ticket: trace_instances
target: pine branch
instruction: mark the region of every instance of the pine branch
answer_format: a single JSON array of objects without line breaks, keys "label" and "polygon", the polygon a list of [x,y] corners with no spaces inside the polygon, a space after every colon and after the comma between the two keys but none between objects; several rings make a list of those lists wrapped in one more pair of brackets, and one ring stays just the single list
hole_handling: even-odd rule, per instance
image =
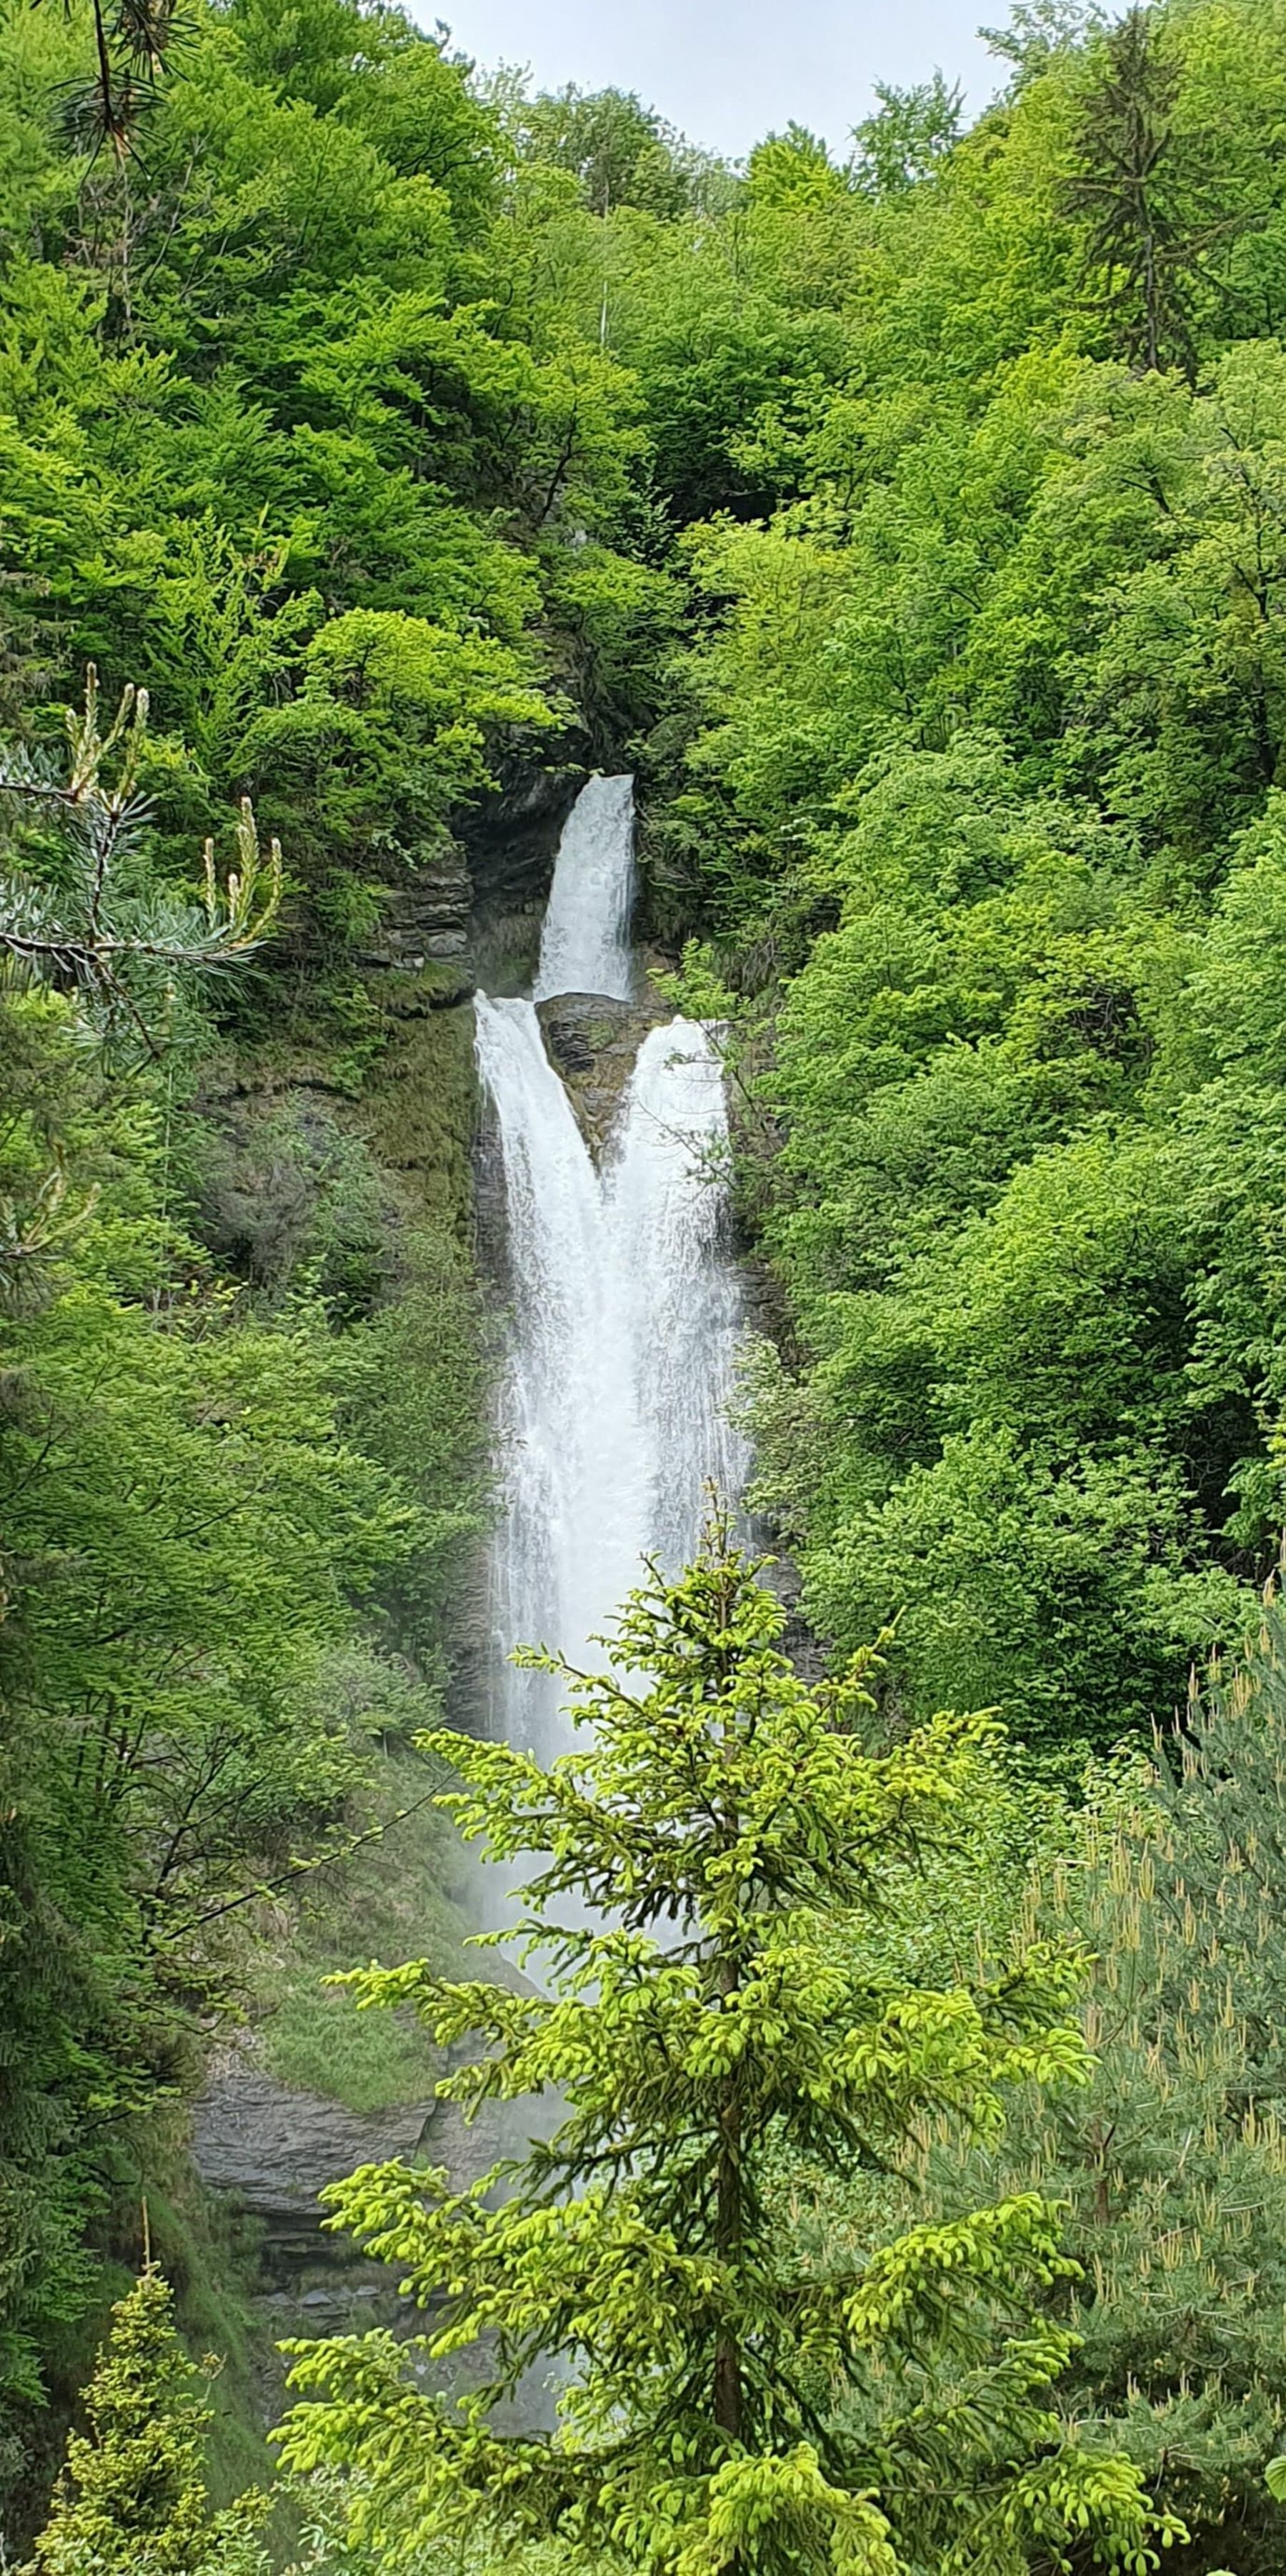
[{"label": "pine branch", "polygon": [[82,710],[68,712],[69,760],[65,776],[36,761],[25,748],[0,754],[0,800],[43,811],[57,832],[71,878],[56,893],[24,873],[0,874],[0,952],[21,975],[80,989],[102,1010],[127,1017],[155,1053],[155,1043],[131,983],[131,969],[164,970],[172,976],[208,974],[245,957],[269,936],[281,905],[282,853],[275,839],[263,850],[250,800],[242,799],[235,827],[236,860],[221,879],[213,838],[204,844],[201,904],[118,894],[115,879],[122,859],[139,846],[152,810],[137,788],[148,717],[147,692],[126,687],[109,730],[100,725],[98,675],[89,665]]}]

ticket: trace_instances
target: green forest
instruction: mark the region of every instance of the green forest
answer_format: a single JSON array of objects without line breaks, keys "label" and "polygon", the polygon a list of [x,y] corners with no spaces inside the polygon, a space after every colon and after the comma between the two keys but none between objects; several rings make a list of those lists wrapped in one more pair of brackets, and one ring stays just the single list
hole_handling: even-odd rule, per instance
[{"label": "green forest", "polygon": [[[880,90],[841,155],[791,121],[786,31],[780,128],[730,167],[622,91],[539,93],[371,0],[0,0],[0,2567],[98,2576],[1279,2576],[1286,2563],[1286,1394],[1286,0],[1159,0],[1116,19],[1071,0],[1021,0],[992,43],[997,98],[972,119],[943,75]],[[717,1496],[699,1558],[623,1603],[618,1662],[587,1678],[532,1640],[589,1724],[553,1771],[488,1735],[480,1693],[498,1331],[478,1204],[470,892],[501,914],[507,841],[600,768],[637,776],[641,931],[672,1004],[722,1031],[739,1257],[754,1288],[736,1403],[754,1457],[748,1536]],[[212,2064],[250,2045],[276,2080],[368,2113],[430,2094],[486,2122],[543,2094],[562,2124],[464,2188],[396,2160],[334,2174],[333,2222],[406,2285],[416,2332],[288,2333],[294,2396],[280,2399],[245,2238],[193,2169],[191,2119]],[[480,1839],[532,1886],[528,1967],[470,1940]],[[522,2389],[561,2370],[558,2429],[522,2415]],[[491,2359],[459,2403],[434,2373],[479,2347]]]}]

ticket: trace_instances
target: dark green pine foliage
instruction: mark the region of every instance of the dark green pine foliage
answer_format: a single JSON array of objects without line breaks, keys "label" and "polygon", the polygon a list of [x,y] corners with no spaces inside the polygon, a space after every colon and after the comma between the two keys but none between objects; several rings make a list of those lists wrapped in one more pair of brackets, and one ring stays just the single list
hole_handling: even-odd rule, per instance
[{"label": "dark green pine foliage", "polygon": [[1178,65],[1165,58],[1153,12],[1135,6],[1106,34],[1099,77],[1086,96],[1075,148],[1076,170],[1065,191],[1068,210],[1086,220],[1088,257],[1106,276],[1106,301],[1115,318],[1126,355],[1148,369],[1177,362],[1192,366],[1193,340],[1183,292],[1183,271],[1191,264],[1193,249],[1177,207],[1172,175],[1176,158],[1172,117],[1180,82]]},{"label": "dark green pine foliage", "polygon": [[[794,2157],[843,2175],[883,2168],[927,2117],[950,2114],[978,2136],[995,2133],[1002,2083],[1082,2078],[1080,2041],[1062,2019],[1075,1971],[1049,1947],[1033,1946],[996,1981],[920,1990],[835,1942],[834,1909],[869,1923],[902,1873],[947,1838],[984,1726],[944,1718],[878,1757],[862,1749],[869,1652],[838,1682],[811,1693],[782,1651],[783,1609],[716,1525],[689,1571],[630,1596],[605,1676],[577,1674],[543,1653],[529,1660],[562,1676],[593,1739],[547,1772],[510,1747],[441,1735],[466,1784],[446,1801],[502,1862],[534,1853],[529,1940],[556,1980],[550,1993],[445,1983],[419,1965],[351,1977],[363,2005],[414,2004],[443,2046],[482,2045],[440,2088],[467,2109],[548,2092],[566,2108],[553,2140],[460,2193],[402,2164],[366,2169],[332,2192],[336,2221],[405,2275],[430,2324],[409,2348],[387,2335],[294,2347],[294,2384],[308,2395],[284,2433],[291,2464],[352,2473],[355,2530],[389,2568],[424,2564],[464,2534],[496,2548],[554,2535],[569,2566],[609,2564],[682,2576],[911,2576],[1018,2576],[1031,2554],[1059,2565],[1075,2532],[1110,2566],[1146,2567],[1151,2519],[1139,2480],[1121,2458],[1065,2436],[1050,2395],[1072,2340],[1031,2312],[1068,2271],[1053,2210],[1038,2193],[1018,2192],[902,2233],[850,2269],[825,2272],[793,2256],[774,2181]],[[506,2436],[492,2411],[530,2367],[556,2355],[573,2371],[558,2438]],[[483,2336],[495,2355],[492,2384],[463,2406],[427,2393],[426,2374]],[[872,2438],[846,2431],[836,2405],[877,2381],[904,2393]]]},{"label": "dark green pine foliage", "polygon": [[[1002,2153],[955,2170],[941,2205],[981,2188],[1038,2191],[1066,2209],[1067,2245],[1083,2267],[1071,2314],[1080,2339],[1061,2389],[1063,2405],[1133,2459],[1154,2495],[1189,2524],[1193,2543],[1166,2560],[1176,2576],[1229,2568],[1239,2576],[1276,2576],[1286,2547],[1286,2517],[1268,2496],[1264,2472],[1281,2449],[1286,2403],[1286,1845],[1286,1616],[1270,1607],[1255,1646],[1194,1696],[1186,1731],[1161,1743],[1156,1774],[1090,1816],[1070,1861],[1046,1873],[1025,1930],[1082,1942],[1095,1959],[1084,2027],[1095,2060],[1091,2085],[1076,2094],[1040,2087],[1016,2107]],[[944,2143],[930,2160],[942,2181]]]},{"label": "dark green pine foliage", "polygon": [[[42,2396],[42,2357],[80,2317],[91,2293],[95,2268],[84,2247],[84,2228],[101,2206],[102,2192],[85,2096],[95,2091],[103,2113],[120,2106],[125,2087],[112,2061],[113,2019],[109,1997],[65,1919],[47,1876],[47,1853],[14,1799],[17,1747],[8,1742],[0,1759],[0,2494],[16,2479],[22,2465],[21,2423]],[[87,2040],[95,2025],[101,2037],[95,2050]]]}]

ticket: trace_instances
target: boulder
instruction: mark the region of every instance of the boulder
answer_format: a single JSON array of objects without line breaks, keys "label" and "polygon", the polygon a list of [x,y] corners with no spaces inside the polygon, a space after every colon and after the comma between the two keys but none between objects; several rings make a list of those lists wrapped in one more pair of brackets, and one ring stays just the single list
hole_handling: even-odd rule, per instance
[{"label": "boulder", "polygon": [[596,1159],[610,1139],[644,1036],[666,1012],[649,993],[637,1002],[624,1002],[588,993],[555,996],[537,1005],[549,1057],[563,1079],[576,1117]]}]

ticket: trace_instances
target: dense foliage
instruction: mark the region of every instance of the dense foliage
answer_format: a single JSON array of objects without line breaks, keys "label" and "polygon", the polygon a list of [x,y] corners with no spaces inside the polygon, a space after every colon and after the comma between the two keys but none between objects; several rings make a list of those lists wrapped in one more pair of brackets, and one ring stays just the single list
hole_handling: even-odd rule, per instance
[{"label": "dense foliage", "polygon": [[[1002,2155],[986,2164],[986,2186],[1042,2190],[1064,2207],[1066,2248],[1084,2267],[1071,2312],[1082,2339],[1063,2387],[1071,2412],[1094,2419],[1188,2523],[1194,2542],[1175,2567],[1235,2566],[1245,2576],[1264,2576],[1281,2561],[1282,2524],[1263,2479],[1280,2442],[1284,2361],[1281,2259],[1286,2168],[1279,2052],[1284,2009],[1281,1907],[1286,1736],[1285,1625],[1274,1608],[1244,1663],[1213,1675],[1190,1709],[1188,1730],[1160,1746],[1154,1771],[1080,1826],[1064,1867],[1042,1871],[1029,1897],[1028,1932],[1079,1940],[1095,1961],[1083,2026],[1096,2061],[1092,2085],[1075,2099],[1038,2088],[1019,2102]],[[941,2149],[929,2167],[942,2185]]]},{"label": "dense foliage", "polygon": [[620,370],[536,321],[537,293],[506,297],[499,254],[500,126],[445,55],[395,17],[320,5],[296,14],[283,52],[274,12],[6,11],[0,35],[0,682],[10,739],[3,764],[0,1490],[4,1540],[0,2185],[0,2483],[18,2537],[49,2475],[41,2411],[75,2386],[103,2314],[105,2263],[134,2250],[131,2203],[201,2065],[196,2030],[235,1998],[246,1904],[387,1819],[381,1755],[434,1715],[467,1628],[456,1607],[478,1521],[483,1361],[469,1265],[467,1033],[393,1014],[361,973],[386,895],[440,853],[453,806],[482,782],[493,742],[543,742],[561,704],[562,674],[543,640],[541,531],[575,524],[581,658],[658,612],[646,583],[598,542],[625,494],[632,434]]},{"label": "dense foliage", "polygon": [[677,926],[698,910],[707,936],[689,963],[693,995],[730,1012],[747,1093],[745,1204],[783,1285],[789,1332],[751,1374],[762,1496],[800,1550],[812,1616],[841,1651],[897,1611],[896,1691],[909,1710],[994,1702],[1029,1742],[1110,1741],[1178,1704],[1190,1655],[1240,1632],[1274,1555],[1280,1514],[1281,720],[1283,353],[1274,334],[1285,218],[1272,104],[1286,75],[1286,23],[1272,6],[1219,4],[1068,43],[1026,24],[1008,96],[910,185],[834,170],[799,138],[754,160],[739,245],[748,290],[797,341],[788,390],[742,404],[685,545],[704,621],[677,668],[678,702],[655,738],[654,883]]},{"label": "dense foliage", "polygon": [[87,2432],[72,2436],[48,2523],[37,2541],[34,2565],[45,2576],[267,2576],[268,2562],[255,2537],[267,2498],[250,2492],[226,2513],[211,2514],[205,2490],[202,2436],[209,2416],[173,2323],[171,2292],[159,2272],[149,2266],[114,2311],[103,2351],[85,2396]]},{"label": "dense foliage", "polygon": [[[1281,0],[1180,0],[1107,24],[1039,0],[994,39],[1005,87],[972,126],[943,78],[880,91],[843,161],[788,118],[730,172],[636,98],[487,80],[380,0],[14,1],[0,9],[0,2087],[0,2498],[19,2545],[43,2518],[64,2421],[104,2327],[115,2263],[137,2268],[137,2191],[248,1979],[240,1926],[387,1815],[386,1751],[404,1782],[470,1654],[488,1369],[472,1264],[467,976],[432,946],[393,975],[385,935],[455,866],[465,813],[493,781],[599,761],[640,769],[646,921],[692,1006],[726,1022],[743,1227],[769,1286],[745,1377],[761,1504],[801,1567],[805,1615],[838,1665],[892,1620],[867,1753],[891,1764],[943,1706],[999,1708],[1011,1750],[977,1760],[950,1849],[876,1928],[832,1885],[822,1965],[939,1999],[1010,1942],[1077,1936],[1091,1952],[1088,2090],[1010,2089],[1006,2142],[910,2119],[878,2177],[795,2143],[774,2169],[772,2264],[832,2264],[1019,2197],[1067,2203],[1074,2293],[1054,2257],[1033,2337],[1066,2357],[1050,2406],[1190,2525],[1183,2576],[1268,2576],[1282,2555],[1263,2471],[1280,2442],[1279,1633],[1260,1606],[1282,1525],[1286,1156],[1286,11]],[[808,2440],[870,2448],[900,2438],[879,2372]],[[374,2576],[333,2476],[310,2506],[339,2567]],[[696,2327],[678,2300],[652,2336],[657,2387]],[[1016,2386],[987,2344],[970,2442]],[[159,2413],[171,2360],[154,2280],[129,2327],[154,2336]],[[895,2530],[931,2566],[974,2528],[971,2488],[956,2532]],[[653,1990],[630,1934],[603,2005]],[[927,2334],[913,2356],[929,2421],[949,2390]],[[694,1961],[663,1973],[712,2018]]]}]

